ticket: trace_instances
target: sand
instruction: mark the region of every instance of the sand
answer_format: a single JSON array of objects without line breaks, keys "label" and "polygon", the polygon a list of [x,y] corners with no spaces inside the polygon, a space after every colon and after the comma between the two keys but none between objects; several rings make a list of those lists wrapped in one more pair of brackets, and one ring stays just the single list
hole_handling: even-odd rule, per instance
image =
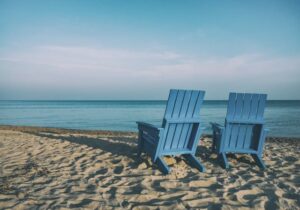
[{"label": "sand", "polygon": [[202,141],[198,148],[196,155],[208,170],[204,174],[187,165],[183,158],[177,157],[166,158],[172,169],[171,174],[164,176],[145,154],[141,159],[136,159],[136,145],[137,141],[135,133],[95,131],[86,131],[22,127],[0,126],[0,209],[67,209],[71,208],[88,209],[213,209],[300,209],[300,139],[276,138],[267,139],[263,158],[268,168],[263,172],[256,166],[249,155],[230,155],[229,160],[232,167],[227,170],[220,167],[214,154],[210,152],[211,141],[210,137],[202,137]]}]

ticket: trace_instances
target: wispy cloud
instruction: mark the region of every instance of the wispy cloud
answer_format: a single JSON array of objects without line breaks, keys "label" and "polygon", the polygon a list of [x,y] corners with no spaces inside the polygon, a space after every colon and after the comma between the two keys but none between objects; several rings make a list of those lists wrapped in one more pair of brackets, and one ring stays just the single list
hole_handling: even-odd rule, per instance
[{"label": "wispy cloud", "polygon": [[82,47],[49,46],[40,46],[29,51],[25,52],[10,54],[0,57],[0,60],[5,61],[25,63],[32,64],[39,64],[58,67],[58,68],[69,69],[73,70],[76,69],[82,69],[86,70],[91,69],[103,69],[116,70],[122,68],[123,70],[127,66],[133,67],[135,66],[139,67],[142,63],[146,65],[151,65],[151,63],[164,62],[172,61],[172,60],[180,58],[180,55],[176,53],[166,51],[164,52],[155,52],[133,51],[121,49],[102,49]]},{"label": "wispy cloud", "polygon": [[[81,86],[106,87],[113,84],[116,87],[134,86],[136,88],[147,89],[154,85],[166,89],[176,86],[226,90],[231,89],[238,88],[242,90],[250,90],[259,88],[266,91],[275,90],[278,83],[282,84],[286,84],[287,88],[295,88],[295,85],[300,88],[297,80],[300,78],[300,56],[278,57],[256,53],[239,55],[230,57],[200,57],[190,56],[170,51],[136,51],[124,49],[105,49],[71,46],[49,46],[42,46],[23,52],[0,54],[0,63],[1,71],[6,72],[1,79],[4,84],[7,80],[6,76],[10,74],[10,81],[19,84],[35,85],[40,84],[48,84],[53,86],[55,79],[55,86],[64,86],[68,85],[78,89]],[[4,68],[7,63],[13,64],[13,68]],[[34,77],[25,77],[31,73]]]}]

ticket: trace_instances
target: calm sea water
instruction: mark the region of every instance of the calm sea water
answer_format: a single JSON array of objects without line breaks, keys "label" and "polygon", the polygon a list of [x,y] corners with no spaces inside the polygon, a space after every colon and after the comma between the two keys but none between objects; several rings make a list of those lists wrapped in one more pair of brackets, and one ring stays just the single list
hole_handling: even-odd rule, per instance
[{"label": "calm sea water", "polygon": [[[135,121],[146,121],[158,125],[162,124],[161,123],[165,108],[166,101],[0,101],[0,124],[5,125],[18,125],[35,126],[56,127],[77,129],[100,130],[110,130],[133,131],[137,131],[136,125]],[[268,101],[265,116],[266,124],[270,131],[270,136],[279,136],[300,137],[300,101]],[[211,132],[209,122],[216,122],[223,123],[226,112],[227,101],[205,101],[201,111],[201,115],[203,120],[203,125],[206,134]]]}]

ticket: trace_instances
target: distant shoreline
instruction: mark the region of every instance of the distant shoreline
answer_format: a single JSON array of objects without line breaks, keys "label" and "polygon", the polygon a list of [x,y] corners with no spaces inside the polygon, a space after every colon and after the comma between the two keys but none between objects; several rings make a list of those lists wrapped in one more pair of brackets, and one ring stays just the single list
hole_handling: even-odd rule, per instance
[{"label": "distant shoreline", "polygon": [[[81,129],[63,128],[53,127],[27,126],[7,125],[0,125],[0,130],[9,130],[25,132],[48,132],[60,134],[68,133],[81,134],[102,135],[114,135],[112,136],[121,135],[133,135],[137,136],[137,132],[125,131],[105,130],[89,130]],[[268,136],[266,141],[271,141],[275,139],[278,141],[300,141],[300,137],[290,137],[272,136]],[[213,136],[210,134],[203,134],[202,137],[206,137],[210,138]]]}]

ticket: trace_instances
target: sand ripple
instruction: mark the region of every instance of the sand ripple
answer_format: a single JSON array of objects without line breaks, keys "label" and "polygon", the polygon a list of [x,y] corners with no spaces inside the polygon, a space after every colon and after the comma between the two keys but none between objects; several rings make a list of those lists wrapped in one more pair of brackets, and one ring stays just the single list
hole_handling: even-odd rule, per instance
[{"label": "sand ripple", "polygon": [[166,160],[172,169],[172,173],[164,177],[151,162],[148,156],[144,156],[137,161],[136,156],[136,135],[131,133],[84,133],[68,131],[60,132],[48,132],[36,130],[24,131],[7,130],[0,130],[0,209],[24,209],[39,208],[43,209],[52,208],[115,209],[158,209],[197,209],[201,208],[218,209],[236,209],[245,208],[262,209],[300,209],[300,142],[273,139],[267,142],[264,157],[267,167],[266,171],[262,171],[253,164],[253,160],[248,155],[230,155],[229,160],[233,167],[228,170],[222,169],[217,162],[215,155],[210,152],[210,139],[206,138],[198,150],[197,154],[207,169],[207,173],[201,173],[197,170],[188,166],[182,158],[167,157]]}]

